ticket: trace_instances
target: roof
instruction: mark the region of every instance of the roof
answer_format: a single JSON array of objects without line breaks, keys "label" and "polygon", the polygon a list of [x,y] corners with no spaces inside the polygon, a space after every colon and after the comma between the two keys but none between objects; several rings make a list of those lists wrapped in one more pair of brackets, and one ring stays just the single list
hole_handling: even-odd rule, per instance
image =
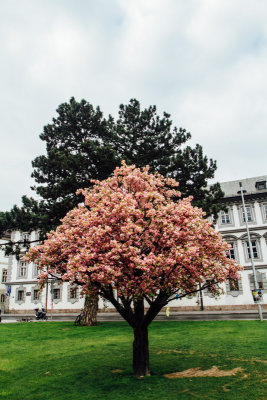
[{"label": "roof", "polygon": [[240,191],[240,187],[239,182],[243,183],[242,184],[243,190],[246,191],[246,194],[254,194],[263,193],[267,192],[267,188],[261,190],[256,188],[256,183],[259,182],[267,181],[267,175],[263,175],[263,176],[248,178],[225,182],[220,182],[221,187],[224,193],[225,193],[225,197],[232,197],[236,196],[238,191]]}]

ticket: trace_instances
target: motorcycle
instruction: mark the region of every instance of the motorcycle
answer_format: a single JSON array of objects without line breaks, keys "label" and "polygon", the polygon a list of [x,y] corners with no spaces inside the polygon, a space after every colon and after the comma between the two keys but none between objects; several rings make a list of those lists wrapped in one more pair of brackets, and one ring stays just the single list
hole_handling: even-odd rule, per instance
[{"label": "motorcycle", "polygon": [[35,311],[35,315],[37,320],[47,320],[46,312],[44,308],[43,307],[41,311],[39,311],[39,308],[36,308]]}]

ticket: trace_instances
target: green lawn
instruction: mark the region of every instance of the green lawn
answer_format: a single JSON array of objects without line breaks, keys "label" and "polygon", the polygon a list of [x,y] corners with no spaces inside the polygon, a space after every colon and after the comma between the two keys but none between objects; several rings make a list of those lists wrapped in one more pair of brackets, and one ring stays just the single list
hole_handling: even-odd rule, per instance
[{"label": "green lawn", "polygon": [[[150,346],[150,359],[152,375],[141,380],[132,376],[131,360],[132,356],[132,329],[124,322],[102,323],[95,327],[75,327],[71,322],[48,322],[5,324],[0,325],[0,399],[7,400],[76,400],[93,399],[124,400],[163,400],[206,399],[267,400],[267,322],[245,321],[174,322],[153,322],[149,328]],[[166,378],[164,374],[200,367],[202,371],[209,369],[215,365],[221,370],[231,370],[239,367],[244,369],[233,376],[219,377],[193,377],[173,379]]]}]

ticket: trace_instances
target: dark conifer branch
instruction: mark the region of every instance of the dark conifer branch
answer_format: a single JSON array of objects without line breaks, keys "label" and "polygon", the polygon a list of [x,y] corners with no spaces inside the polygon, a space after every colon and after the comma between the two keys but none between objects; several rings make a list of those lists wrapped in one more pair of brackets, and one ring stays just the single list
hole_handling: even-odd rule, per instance
[{"label": "dark conifer branch", "polygon": [[[180,184],[179,189],[183,197],[194,196],[193,204],[203,208],[208,216],[213,214],[215,219],[219,210],[223,208],[221,202],[223,194],[218,183],[207,188],[208,180],[214,177],[216,162],[206,157],[200,145],[194,147],[184,146],[192,136],[186,129],[173,127],[170,115],[166,112],[159,116],[155,105],[142,109],[138,100],[132,98],[128,103],[119,106],[118,120],[112,117],[105,118],[99,107],[94,108],[87,100],[76,101],[73,96],[70,101],[59,105],[55,118],[43,128],[40,138],[46,145],[46,153],[35,158],[32,162],[33,169],[32,176],[36,183],[32,188],[40,200],[23,196],[21,207],[15,206],[8,212],[0,212],[0,235],[7,230],[19,230],[23,232],[40,231],[40,240],[29,241],[28,245],[42,242],[48,232],[57,227],[67,212],[83,202],[83,195],[75,195],[78,189],[92,186],[91,179],[105,180],[123,160],[138,167],[149,165],[151,171],[176,179]],[[161,293],[155,300],[146,299],[150,307],[144,319],[147,323],[156,312],[166,304],[166,294]],[[107,293],[114,304],[132,321],[131,299],[120,298],[123,306],[114,299],[113,290],[107,289]],[[23,243],[11,241],[0,246],[19,257]],[[167,278],[163,271],[162,282]],[[144,236],[147,228],[143,232]]]}]

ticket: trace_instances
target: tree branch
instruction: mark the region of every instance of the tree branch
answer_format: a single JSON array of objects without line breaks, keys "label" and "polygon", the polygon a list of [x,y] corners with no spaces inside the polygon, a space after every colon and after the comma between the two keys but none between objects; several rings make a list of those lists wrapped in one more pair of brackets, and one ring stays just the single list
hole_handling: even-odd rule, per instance
[{"label": "tree branch", "polygon": [[143,322],[143,327],[147,327],[156,316],[164,305],[168,304],[167,303],[168,296],[166,292],[160,292],[154,302],[153,301],[145,316]]},{"label": "tree branch", "polygon": [[153,301],[149,299],[150,298],[146,295],[144,295],[145,300],[147,301],[149,305],[152,305]]},{"label": "tree branch", "polygon": [[[199,292],[212,286],[213,285],[219,283],[215,281],[212,281],[207,284],[205,284],[198,289],[192,291],[179,296],[177,297],[180,299],[187,296],[192,294],[195,293]],[[168,303],[171,301],[176,299],[176,295],[175,297],[168,299],[168,300],[167,304]]]},{"label": "tree branch", "polygon": [[126,309],[115,299],[113,292],[113,290],[112,289],[112,294],[110,288],[108,289],[104,288],[100,288],[100,292],[104,298],[111,302],[122,317],[128,322],[130,326],[135,327],[134,314],[130,307]]}]

